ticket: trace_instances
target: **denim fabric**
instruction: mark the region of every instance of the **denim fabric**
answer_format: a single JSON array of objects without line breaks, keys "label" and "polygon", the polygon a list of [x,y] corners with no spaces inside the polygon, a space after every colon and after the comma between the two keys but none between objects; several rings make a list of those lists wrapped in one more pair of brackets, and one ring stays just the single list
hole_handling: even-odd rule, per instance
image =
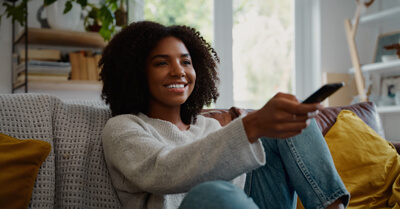
[{"label": "denim fabric", "polygon": [[185,197],[180,206],[179,209],[242,209],[258,209],[257,205],[253,201],[252,199],[245,194],[243,190],[226,181],[211,181],[204,183],[200,184],[192,189],[190,191]]},{"label": "denim fabric", "polygon": [[302,133],[294,137],[285,140],[261,138],[266,154],[266,165],[259,168],[248,174],[246,180],[245,191],[256,203],[261,208],[295,208],[297,198],[296,193],[298,194],[305,208],[325,208],[341,196],[346,207],[350,196],[336,170],[329,150],[323,137],[315,121],[313,119],[310,126],[304,129]]},{"label": "denim fabric", "polygon": [[329,150],[323,137],[314,119],[310,126],[304,129],[302,133],[296,136],[285,140],[262,138],[262,143],[264,147],[266,156],[266,165],[258,168],[247,174],[245,189],[246,194],[241,190],[228,182],[220,181],[206,182],[192,189],[186,196],[181,204],[180,209],[221,208],[219,209],[232,208],[244,208],[248,209],[259,208],[263,209],[267,208],[278,209],[296,208],[297,194],[298,194],[305,208],[325,208],[341,196],[344,203],[347,207],[350,196],[336,170]]}]

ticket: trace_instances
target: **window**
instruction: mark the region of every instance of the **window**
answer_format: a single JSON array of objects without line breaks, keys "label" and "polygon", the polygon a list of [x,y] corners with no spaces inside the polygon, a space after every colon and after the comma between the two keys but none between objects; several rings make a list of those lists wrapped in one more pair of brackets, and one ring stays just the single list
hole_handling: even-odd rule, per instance
[{"label": "window", "polygon": [[213,14],[212,10],[213,4],[213,0],[145,0],[144,16],[145,20],[155,21],[168,26],[171,25],[187,25],[196,28],[201,34],[207,42],[212,43],[213,39],[213,35],[212,18]]},{"label": "window", "polygon": [[[223,104],[216,107],[228,108],[234,105],[239,107],[254,108],[259,108],[278,91],[292,93],[294,70],[294,49],[294,23],[293,16],[294,0],[272,0],[268,1],[262,0],[134,0],[136,14],[143,14],[142,19],[159,22],[166,25],[183,24],[196,28],[208,42],[214,46],[222,59],[221,63],[225,61],[230,63],[223,65],[222,74],[220,68],[221,85],[219,89],[221,96],[219,100]],[[214,32],[214,16],[220,21],[223,27],[216,27]],[[226,46],[226,37],[232,33],[233,43]],[[225,23],[229,23],[233,19],[233,28],[226,27]],[[233,1],[233,9],[232,13],[225,11],[229,9],[228,4],[232,6]],[[223,35],[214,41],[214,33]],[[225,41],[222,47],[219,47],[217,41]],[[213,8],[218,3],[218,7]],[[144,14],[139,11],[138,10],[144,11]],[[232,82],[233,84],[233,95],[232,91]]]},{"label": "window", "polygon": [[260,108],[269,99],[278,92],[292,92],[292,87],[293,53],[293,48],[294,30],[292,16],[292,0],[276,0],[272,1],[258,0],[234,0],[233,44],[234,100],[235,106],[250,108]]}]

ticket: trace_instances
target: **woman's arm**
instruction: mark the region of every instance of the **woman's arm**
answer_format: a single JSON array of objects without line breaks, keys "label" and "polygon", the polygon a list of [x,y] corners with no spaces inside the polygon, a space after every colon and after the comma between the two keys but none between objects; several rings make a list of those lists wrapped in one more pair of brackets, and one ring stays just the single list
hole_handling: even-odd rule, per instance
[{"label": "woman's arm", "polygon": [[[125,117],[121,120],[117,121],[112,119],[107,124],[103,134],[103,147],[107,163],[111,174],[120,173],[125,181],[119,182],[113,177],[113,184],[120,189],[126,190],[131,193],[138,192],[146,192],[158,194],[169,194],[186,192],[195,185],[210,180],[230,180],[255,168],[265,163],[265,157],[261,143],[249,144],[241,119],[236,120],[225,127],[211,133],[200,139],[177,146],[172,146],[160,139],[152,135],[151,131],[139,126],[140,122],[134,121],[138,117],[133,116],[129,118]],[[213,125],[217,125],[218,121],[214,121]]]}]

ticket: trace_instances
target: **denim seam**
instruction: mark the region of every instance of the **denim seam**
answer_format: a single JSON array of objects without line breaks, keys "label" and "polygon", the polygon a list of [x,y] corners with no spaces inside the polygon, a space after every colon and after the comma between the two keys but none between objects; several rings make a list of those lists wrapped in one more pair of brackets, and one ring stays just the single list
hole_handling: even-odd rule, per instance
[{"label": "denim seam", "polygon": [[[341,189],[338,190],[331,195],[322,205],[317,208],[320,208],[322,209],[325,208],[330,205],[340,197],[345,196],[343,195],[348,195],[345,190]],[[345,206],[346,208],[348,205],[348,203],[343,203]]]},{"label": "denim seam", "polygon": [[295,145],[294,147],[293,140],[290,138],[286,140],[286,141],[291,151],[291,153],[295,159],[295,161],[299,167],[301,171],[309,183],[315,193],[319,199],[321,203],[322,203],[326,202],[326,198],[324,197],[323,193],[313,178],[312,178],[310,173],[299,155],[297,151]]}]

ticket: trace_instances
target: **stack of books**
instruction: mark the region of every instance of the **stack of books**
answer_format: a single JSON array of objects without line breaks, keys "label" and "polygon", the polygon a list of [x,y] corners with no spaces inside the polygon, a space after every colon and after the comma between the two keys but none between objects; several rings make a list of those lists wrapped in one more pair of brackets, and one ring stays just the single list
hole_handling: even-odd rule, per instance
[{"label": "stack of books", "polygon": [[[42,81],[67,81],[69,78],[71,70],[71,66],[69,62],[62,62],[46,61],[32,60],[27,61],[28,72],[28,76],[29,80]],[[26,62],[22,62],[17,66],[16,70],[19,75],[19,79],[24,79],[25,75]]]},{"label": "stack of books", "polygon": [[25,62],[25,50],[21,50],[19,54],[15,54],[13,65],[14,86],[18,86],[24,84],[27,75],[28,81],[47,82],[60,82],[70,80],[87,80],[98,81],[100,77],[99,78],[100,69],[98,65],[101,55],[88,51],[77,51],[68,53],[69,57],[69,62],[61,62],[61,53],[59,50],[47,49],[28,49],[28,62]]},{"label": "stack of books", "polygon": [[95,54],[90,51],[80,51],[76,52],[73,52],[69,53],[69,57],[71,65],[71,80],[87,80],[98,81],[100,77],[99,78],[100,68],[98,67],[98,63],[101,57],[101,55],[99,54]]},{"label": "stack of books", "polygon": [[13,70],[14,72],[14,85],[17,86],[23,84],[25,81],[25,77],[28,76],[28,81],[44,81],[42,82],[51,81],[66,81],[69,79],[71,71],[71,64],[68,62],[60,62],[61,58],[61,54],[59,50],[43,49],[28,49],[28,61],[26,62],[25,54],[25,50],[21,50],[19,54],[19,62],[14,64]]}]

